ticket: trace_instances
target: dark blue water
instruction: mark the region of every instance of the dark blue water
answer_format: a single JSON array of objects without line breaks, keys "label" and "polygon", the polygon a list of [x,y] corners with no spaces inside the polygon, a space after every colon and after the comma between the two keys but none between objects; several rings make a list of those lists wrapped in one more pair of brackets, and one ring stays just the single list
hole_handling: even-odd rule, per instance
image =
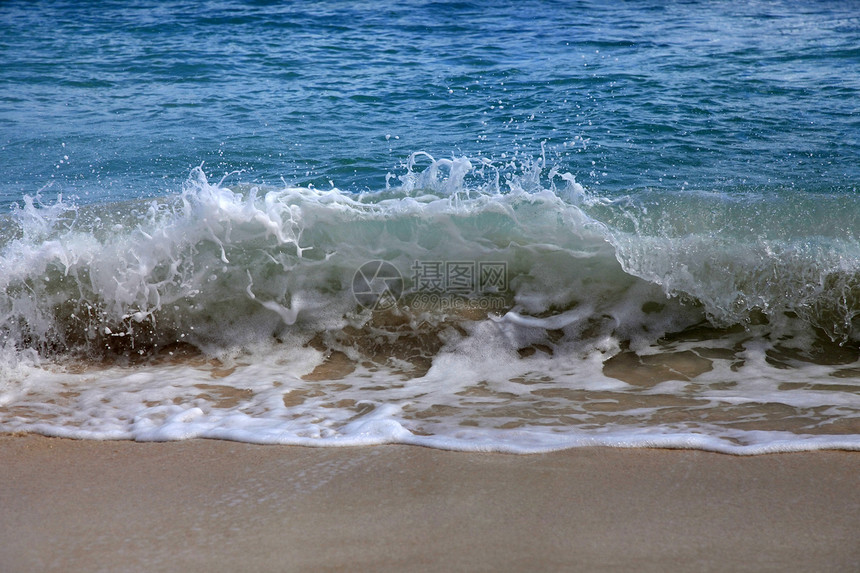
[{"label": "dark blue water", "polygon": [[203,163],[211,176],[242,169],[231,182],[332,186],[354,191],[383,189],[388,173],[401,174],[408,154],[423,150],[437,157],[486,158],[501,166],[546,154],[546,164],[572,173],[586,188],[606,194],[645,189],[718,191],[798,189],[802,191],[854,193],[860,180],[860,6],[855,2],[496,2],[115,2],[13,2],[0,3],[0,205],[11,204],[51,183],[42,195],[73,194],[88,202],[177,192],[191,168]]}]

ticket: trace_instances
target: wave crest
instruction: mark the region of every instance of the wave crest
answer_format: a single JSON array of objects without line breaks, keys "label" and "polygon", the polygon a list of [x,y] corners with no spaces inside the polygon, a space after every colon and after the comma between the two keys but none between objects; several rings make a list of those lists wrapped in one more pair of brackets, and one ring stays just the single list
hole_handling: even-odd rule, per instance
[{"label": "wave crest", "polygon": [[[407,323],[432,324],[493,318],[509,324],[523,339],[538,340],[534,331],[561,331],[573,347],[590,346],[611,336],[619,344],[638,346],[706,320],[719,327],[770,322],[773,328],[797,328],[798,321],[839,341],[858,340],[860,308],[860,243],[855,235],[823,236],[783,229],[775,236],[750,231],[731,217],[704,223],[705,209],[732,204],[738,197],[715,195],[704,202],[667,196],[606,197],[587,192],[570,176],[536,162],[517,169],[463,158],[436,160],[425,154],[412,155],[397,187],[359,195],[328,189],[286,187],[279,189],[211,184],[201,167],[194,169],[178,195],[153,201],[82,206],[61,199],[48,206],[29,198],[11,214],[0,250],[0,330],[7,345],[36,349],[43,355],[72,352],[98,356],[148,356],[172,345],[188,343],[210,352],[295,335],[306,342],[321,333],[366,323],[374,313],[358,304],[352,292],[356,269],[369,260],[387,260],[403,274],[406,291],[414,296],[421,291],[414,269],[420,263],[504,264],[507,282],[496,307],[408,309]],[[457,295],[468,302],[483,294],[474,290]],[[558,327],[559,319],[573,312],[579,317]]]}]

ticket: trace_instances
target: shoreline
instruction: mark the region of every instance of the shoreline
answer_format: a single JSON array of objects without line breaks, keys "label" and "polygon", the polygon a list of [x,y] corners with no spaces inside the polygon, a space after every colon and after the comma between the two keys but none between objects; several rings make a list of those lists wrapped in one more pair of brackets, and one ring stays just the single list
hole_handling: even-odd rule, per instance
[{"label": "shoreline", "polygon": [[860,569],[860,456],[856,452],[826,451],[737,456],[693,450],[578,448],[543,454],[466,453],[398,445],[339,448],[256,445],[216,440],[146,443],[123,441],[83,441],[28,435],[0,435],[0,571],[142,571],[426,570],[741,571],[855,571]]}]

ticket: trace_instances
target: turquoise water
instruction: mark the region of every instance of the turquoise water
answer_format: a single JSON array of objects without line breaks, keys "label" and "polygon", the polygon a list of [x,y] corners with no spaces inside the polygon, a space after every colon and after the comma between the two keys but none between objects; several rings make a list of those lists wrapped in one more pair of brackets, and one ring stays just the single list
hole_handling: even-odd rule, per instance
[{"label": "turquoise water", "polygon": [[10,204],[54,181],[49,193],[73,193],[90,202],[175,192],[190,170],[204,161],[212,174],[244,170],[234,181],[331,187],[352,191],[380,189],[413,151],[426,151],[436,157],[484,157],[496,162],[539,155],[543,143],[549,163],[570,172],[590,190],[615,193],[641,189],[729,191],[743,189],[854,193],[860,173],[860,72],[860,13],[855,2],[734,2],[674,3],[506,2],[489,5],[465,2],[320,2],[308,3],[84,2],[6,3],[0,8],[2,105],[0,109],[0,200]]},{"label": "turquoise water", "polygon": [[87,438],[179,439],[198,436],[264,442],[317,444],[412,443],[461,449],[536,451],[587,444],[694,447],[739,453],[860,446],[860,10],[855,2],[646,3],[543,2],[440,2],[211,2],[4,2],[0,17],[0,429]]}]

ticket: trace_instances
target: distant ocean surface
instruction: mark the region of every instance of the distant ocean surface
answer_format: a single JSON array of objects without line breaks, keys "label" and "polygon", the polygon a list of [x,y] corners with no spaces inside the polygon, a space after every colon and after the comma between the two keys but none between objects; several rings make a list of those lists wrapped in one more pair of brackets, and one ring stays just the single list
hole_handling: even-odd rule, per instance
[{"label": "distant ocean surface", "polygon": [[3,2],[0,6],[0,431],[95,439],[175,440],[199,437],[317,446],[403,443],[472,451],[538,452],[586,445],[692,448],[742,454],[821,449],[860,450],[860,6],[855,2],[229,2]]}]

